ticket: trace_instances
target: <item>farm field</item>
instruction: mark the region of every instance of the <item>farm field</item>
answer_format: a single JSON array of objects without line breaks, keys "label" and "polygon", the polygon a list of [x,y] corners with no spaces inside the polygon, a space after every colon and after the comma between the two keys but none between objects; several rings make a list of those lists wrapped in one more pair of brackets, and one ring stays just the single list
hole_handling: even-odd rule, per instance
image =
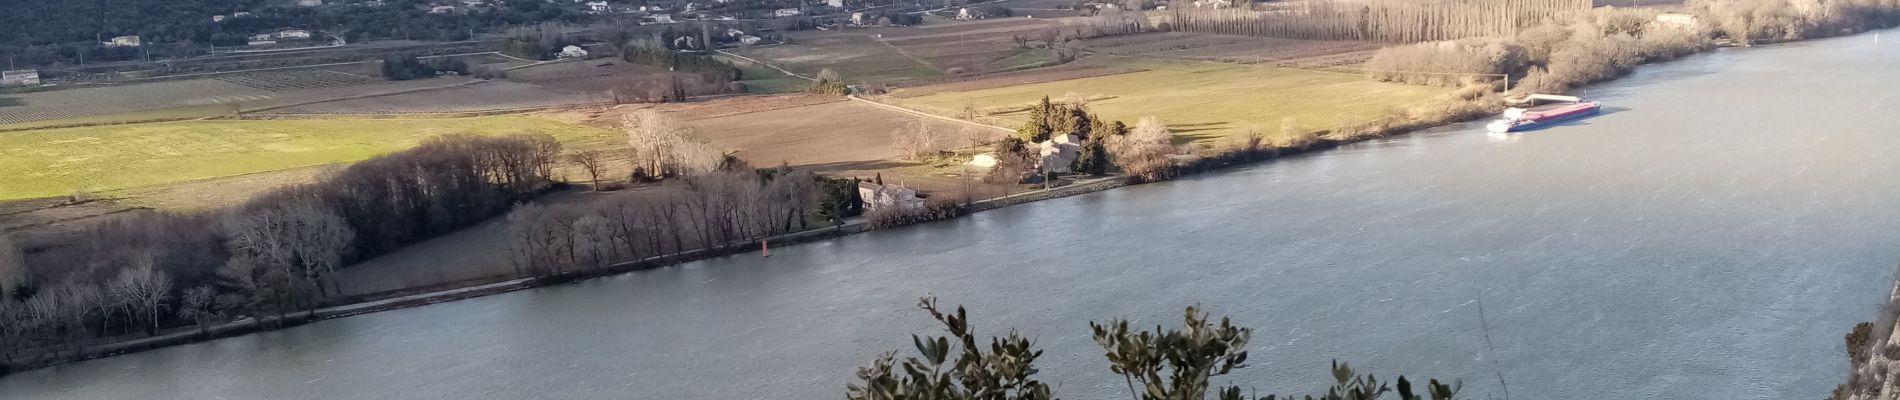
[{"label": "farm field", "polygon": [[1086,40],[1083,45],[1096,52],[1115,55],[1161,57],[1193,60],[1256,64],[1262,63],[1303,68],[1313,68],[1360,64],[1367,60],[1380,46],[1372,43],[1341,41],[1325,41],[1169,32],[1106,37]]},{"label": "farm field", "polygon": [[0,183],[0,200],[60,196],[82,191],[103,192],[358,160],[409,147],[435,135],[455,133],[499,134],[535,131],[551,134],[573,146],[600,146],[618,134],[599,129],[542,118],[518,115],[462,118],[273,120],[267,121],[233,120],[189,121],[23,131],[0,134],[0,151],[9,155],[0,159],[0,176],[9,177]]},{"label": "farm field", "polygon": [[467,112],[596,103],[606,101],[605,95],[574,93],[554,90],[534,85],[503,81],[488,81],[475,84],[450,88],[311,104],[270,110],[267,114],[382,114]]},{"label": "farm field", "polygon": [[1013,37],[1039,38],[1044,32],[1060,28],[1058,24],[1047,19],[1009,18],[966,22],[956,21],[910,27],[876,28],[864,32],[880,36],[881,40],[912,56],[923,59],[951,75],[962,75],[980,73],[1050,61],[1049,51],[1038,49],[1020,49]]},{"label": "farm field", "polygon": [[[226,74],[203,78],[45,91],[0,96],[0,125],[13,125],[55,120],[79,119],[97,117],[109,122],[125,122],[130,120],[116,114],[149,113],[161,110],[178,110],[196,106],[237,104],[245,110],[298,104],[381,93],[390,93],[473,82],[472,78],[451,77],[395,82],[321,68],[299,69]],[[62,122],[53,125],[70,125]]]},{"label": "farm field", "polygon": [[[893,144],[892,135],[917,119],[905,114],[851,101],[841,101],[814,105],[695,120],[690,122],[702,137],[729,151],[738,151],[738,156],[755,166],[773,166],[785,163],[821,172],[864,171],[894,166],[899,155]],[[942,132],[958,132],[962,125],[932,120],[929,126]]]},{"label": "farm field", "polygon": [[881,42],[867,34],[824,32],[795,37],[796,44],[763,46],[737,50],[732,53],[766,62],[805,76],[814,76],[826,68],[833,69],[848,81],[880,80],[895,83],[907,81],[933,79],[943,75],[940,69],[919,59],[907,55],[896,48]]},{"label": "farm field", "polygon": [[1449,90],[1438,88],[1377,82],[1358,75],[1296,69],[1205,62],[1147,59],[1115,59],[1085,61],[1145,69],[1124,74],[972,90],[939,92],[924,96],[896,98],[895,102],[949,116],[971,103],[1006,126],[1020,124],[1024,108],[1046,96],[1057,98],[1079,97],[1089,99],[1089,108],[1105,117],[1132,123],[1145,116],[1157,116],[1174,128],[1179,142],[1215,142],[1240,136],[1251,126],[1277,130],[1287,118],[1303,129],[1324,129],[1351,122],[1361,122],[1393,108],[1419,105]]}]

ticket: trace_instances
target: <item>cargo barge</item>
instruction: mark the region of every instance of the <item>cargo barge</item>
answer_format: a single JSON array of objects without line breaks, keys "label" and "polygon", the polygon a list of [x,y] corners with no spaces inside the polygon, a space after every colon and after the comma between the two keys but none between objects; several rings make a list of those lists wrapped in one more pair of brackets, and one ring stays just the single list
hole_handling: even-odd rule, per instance
[{"label": "cargo barge", "polygon": [[[1517,132],[1540,129],[1553,125],[1597,114],[1601,111],[1601,103],[1594,101],[1585,101],[1575,96],[1533,95],[1522,101],[1526,106],[1507,109],[1502,117],[1487,125],[1488,130],[1495,133]],[[1556,104],[1536,104],[1540,102],[1553,102]]]}]

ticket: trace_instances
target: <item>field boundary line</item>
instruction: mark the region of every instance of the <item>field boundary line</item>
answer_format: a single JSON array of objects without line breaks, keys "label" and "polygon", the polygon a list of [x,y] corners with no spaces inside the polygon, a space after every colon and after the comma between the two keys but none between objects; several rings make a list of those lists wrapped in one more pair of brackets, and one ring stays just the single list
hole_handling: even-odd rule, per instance
[{"label": "field boundary line", "polygon": [[605,106],[613,104],[611,102],[598,101],[592,102],[515,107],[496,108],[461,111],[418,111],[362,112],[313,112],[291,113],[264,113],[235,117],[242,120],[307,119],[324,119],[328,118],[347,119],[399,119],[407,117],[434,118],[461,118],[513,114],[571,107]]},{"label": "field boundary line", "polygon": [[848,95],[849,99],[882,108],[909,114],[937,119],[945,121],[995,130],[1008,133],[1015,131],[1008,128],[941,116],[900,106],[883,103],[862,98],[855,95]]},{"label": "field boundary line", "polygon": [[762,65],[768,68],[776,70],[786,75],[810,81],[816,81],[816,79],[811,77],[807,77],[766,62],[723,50],[715,50],[717,53],[737,58]]},{"label": "field boundary line", "polygon": [[[151,80],[188,78],[215,75],[239,74],[244,73],[269,71],[293,69],[316,68],[345,65],[362,64],[368,62],[377,62],[374,60],[359,61],[291,66],[214,72],[206,72],[185,74],[169,75],[127,79],[119,83],[127,83]],[[453,57],[488,54],[499,54],[499,52],[484,52],[453,54],[433,56],[423,56],[417,58],[430,58]],[[117,84],[113,82],[103,82],[110,84]]]},{"label": "field boundary line", "polygon": [[399,90],[328,99],[258,108],[250,110],[241,110],[240,116],[245,113],[257,113],[272,110],[332,102],[353,100],[422,92],[455,88],[485,83],[487,80],[476,80],[468,82],[464,82],[443,86]]}]

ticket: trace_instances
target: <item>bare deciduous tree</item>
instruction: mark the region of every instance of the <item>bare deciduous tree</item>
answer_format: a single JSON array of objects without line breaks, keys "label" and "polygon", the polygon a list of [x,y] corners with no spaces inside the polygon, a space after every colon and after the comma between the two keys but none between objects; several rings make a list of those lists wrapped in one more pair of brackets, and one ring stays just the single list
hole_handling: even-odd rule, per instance
[{"label": "bare deciduous tree", "polygon": [[135,266],[124,270],[108,284],[109,291],[128,318],[144,324],[148,334],[157,334],[161,310],[172,289],[172,280],[165,272],[156,270],[152,256],[148,254],[134,261]]},{"label": "bare deciduous tree", "polygon": [[266,268],[282,269],[287,276],[302,277],[317,289],[319,295],[327,297],[335,285],[331,277],[342,262],[343,254],[355,237],[353,231],[342,218],[330,210],[315,203],[314,198],[265,207],[256,207],[229,215],[224,221],[224,230],[228,238],[227,245],[234,254],[244,256]]},{"label": "bare deciduous tree", "polygon": [[589,174],[591,181],[590,185],[594,191],[600,191],[600,177],[604,167],[604,161],[602,155],[599,151],[579,151],[568,155],[569,161],[580,167]]},{"label": "bare deciduous tree", "polygon": [[215,289],[210,286],[201,286],[186,290],[180,299],[177,314],[179,318],[192,321],[199,329],[201,335],[207,333],[211,319],[217,316],[215,309]]},{"label": "bare deciduous tree", "polygon": [[911,161],[926,161],[930,156],[939,152],[944,144],[938,132],[922,119],[914,119],[893,133],[892,139],[894,147],[899,151],[902,158]]},{"label": "bare deciduous tree", "polygon": [[1145,180],[1156,180],[1165,179],[1171,175],[1173,167],[1171,156],[1175,151],[1172,143],[1173,134],[1166,124],[1154,117],[1143,117],[1139,121],[1135,129],[1126,135],[1112,138],[1110,144],[1112,154],[1111,161],[1126,174]]}]

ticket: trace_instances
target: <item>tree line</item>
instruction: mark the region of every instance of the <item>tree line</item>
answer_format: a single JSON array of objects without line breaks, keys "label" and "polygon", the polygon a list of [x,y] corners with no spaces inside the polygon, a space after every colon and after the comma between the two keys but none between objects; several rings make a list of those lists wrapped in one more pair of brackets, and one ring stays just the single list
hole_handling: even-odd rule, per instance
[{"label": "tree line", "polygon": [[[630,182],[664,180],[660,185],[580,207],[549,207],[531,204],[521,205],[508,214],[508,234],[513,263],[520,275],[557,275],[606,267],[618,263],[680,254],[695,250],[722,247],[810,229],[816,217],[836,225],[862,211],[856,181],[824,178],[786,166],[756,170],[735,157],[697,138],[691,127],[676,118],[654,110],[644,110],[629,117],[625,124],[626,146],[622,151],[632,172],[626,179]],[[607,169],[602,157],[580,156],[574,159],[599,182],[599,172]]]},{"label": "tree line", "polygon": [[[1211,379],[1247,367],[1252,329],[1235,325],[1226,316],[1214,321],[1209,314],[1191,306],[1186,308],[1180,328],[1135,329],[1128,320],[1117,319],[1102,323],[1089,323],[1095,342],[1102,347],[1110,372],[1124,378],[1131,400],[1199,400],[1213,398],[1224,400],[1374,400],[1393,393],[1401,400],[1453,400],[1463,386],[1460,380],[1448,385],[1432,378],[1416,389],[1403,375],[1392,381],[1382,381],[1372,374],[1361,374],[1347,363],[1333,362],[1330,372],[1335,381],[1323,394],[1299,396],[1276,394],[1261,396],[1235,385],[1213,386]],[[917,306],[942,325],[948,336],[912,335],[917,355],[897,361],[895,351],[881,354],[867,366],[861,367],[846,388],[848,400],[1056,400],[1052,386],[1035,378],[1040,371],[1035,362],[1043,355],[1026,336],[1012,330],[1008,335],[979,342],[975,325],[963,306],[951,311],[938,306],[935,298],[923,297]]]},{"label": "tree line", "polygon": [[1524,27],[1532,26],[1547,18],[1559,18],[1591,9],[1591,0],[1512,0],[1428,1],[1382,0],[1358,1],[1312,0],[1292,9],[1266,10],[1223,8],[1174,7],[1170,9],[1172,20],[1170,28],[1176,31],[1317,40],[1338,40],[1404,43],[1511,34]]},{"label": "tree line", "polygon": [[448,135],[431,139],[415,148],[369,159],[338,170],[312,183],[281,188],[258,195],[242,205],[201,212],[157,213],[117,219],[96,225],[63,245],[37,250],[18,258],[16,248],[0,243],[0,307],[0,361],[12,363],[19,357],[52,357],[64,351],[79,352],[89,343],[141,331],[150,336],[168,328],[196,325],[203,329],[213,322],[240,317],[276,316],[277,323],[296,311],[311,311],[339,293],[334,276],[341,267],[429,238],[452,232],[506,211],[510,205],[555,188],[554,167],[561,145],[548,135],[522,134],[509,136]]},{"label": "tree line", "polygon": [[1477,84],[1495,85],[1508,76],[1517,92],[1561,92],[1578,86],[1624,76],[1640,64],[1671,60],[1713,48],[1715,39],[1725,38],[1743,43],[1768,42],[1843,34],[1900,25],[1900,3],[1884,0],[1849,0],[1815,3],[1786,0],[1703,0],[1690,3],[1692,11],[1706,18],[1706,25],[1689,26],[1658,22],[1659,10],[1599,8],[1565,18],[1552,18],[1509,35],[1395,46],[1379,50],[1367,64],[1368,74],[1374,79],[1427,85],[1458,86]]}]

